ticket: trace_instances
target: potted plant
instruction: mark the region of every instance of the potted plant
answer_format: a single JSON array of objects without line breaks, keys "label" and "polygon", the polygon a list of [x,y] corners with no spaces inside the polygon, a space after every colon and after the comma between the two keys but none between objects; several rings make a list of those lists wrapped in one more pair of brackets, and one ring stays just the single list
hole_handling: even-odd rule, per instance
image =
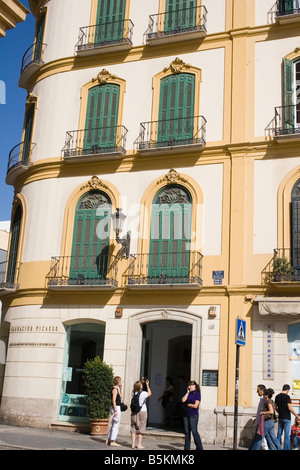
[{"label": "potted plant", "polygon": [[276,257],[273,262],[273,270],[274,280],[275,282],[282,281],[291,280],[291,278],[294,274],[294,269],[291,264],[285,256],[281,257]]},{"label": "potted plant", "polygon": [[86,395],[91,428],[91,435],[106,434],[109,419],[113,384],[113,369],[101,360],[99,356],[96,356],[95,358],[86,362],[84,368],[83,378]]}]

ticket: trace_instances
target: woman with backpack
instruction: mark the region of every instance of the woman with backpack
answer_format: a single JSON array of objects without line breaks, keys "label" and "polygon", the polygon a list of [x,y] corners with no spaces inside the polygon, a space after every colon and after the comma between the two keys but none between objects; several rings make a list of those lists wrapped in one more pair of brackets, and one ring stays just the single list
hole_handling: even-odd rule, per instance
[{"label": "woman with backpack", "polygon": [[[149,385],[149,380],[143,378],[142,381],[138,381],[134,383],[130,408],[131,408],[131,426],[130,430],[132,441],[132,448],[135,448],[136,434],[138,437],[138,442],[137,449],[145,449],[142,445],[142,438],[146,428],[147,418],[147,410],[146,401],[151,395],[151,391]],[[143,383],[145,383],[147,391],[143,391]]]}]

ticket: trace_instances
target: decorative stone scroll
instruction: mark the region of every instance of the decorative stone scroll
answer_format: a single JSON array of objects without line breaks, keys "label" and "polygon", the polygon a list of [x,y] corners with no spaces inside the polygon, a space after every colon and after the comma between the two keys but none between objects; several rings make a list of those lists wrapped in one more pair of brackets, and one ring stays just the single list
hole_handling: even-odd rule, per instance
[{"label": "decorative stone scroll", "polygon": [[102,69],[95,78],[92,79],[92,82],[97,82],[100,84],[104,84],[108,82],[109,81],[115,80],[117,77],[118,76],[113,75],[105,69]]},{"label": "decorative stone scroll", "polygon": [[170,71],[174,74],[180,73],[183,71],[190,69],[191,66],[190,65],[185,63],[181,58],[180,60],[177,56],[177,58],[173,60],[169,66],[168,68],[163,69],[163,72],[167,72]]},{"label": "decorative stone scroll", "polygon": [[170,184],[174,184],[187,183],[187,180],[180,176],[180,175],[176,170],[172,169],[164,176],[164,177],[157,182],[158,185],[165,182],[165,183]]}]

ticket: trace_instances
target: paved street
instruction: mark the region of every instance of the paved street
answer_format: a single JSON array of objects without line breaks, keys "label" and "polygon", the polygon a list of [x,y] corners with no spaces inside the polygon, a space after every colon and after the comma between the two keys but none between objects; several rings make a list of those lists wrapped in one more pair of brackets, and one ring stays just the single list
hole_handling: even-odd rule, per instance
[{"label": "paved street", "polygon": [[[8,449],[15,450],[98,450],[118,452],[119,451],[132,451],[130,436],[119,436],[118,441],[121,447],[110,447],[105,444],[105,436],[95,437],[85,434],[73,432],[45,429],[0,425],[0,450]],[[183,436],[174,432],[167,433],[162,431],[160,436],[156,437],[148,435],[143,439],[143,445],[147,450],[175,452],[183,450]],[[203,444],[204,450],[232,450],[227,447],[218,447],[213,445]]]}]

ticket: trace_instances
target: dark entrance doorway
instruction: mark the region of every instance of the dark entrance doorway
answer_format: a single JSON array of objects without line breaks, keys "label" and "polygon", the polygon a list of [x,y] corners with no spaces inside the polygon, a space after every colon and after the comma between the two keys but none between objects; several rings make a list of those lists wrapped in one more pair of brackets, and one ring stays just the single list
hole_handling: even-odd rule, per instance
[{"label": "dark entrance doorway", "polygon": [[145,324],[143,327],[143,335],[141,369],[141,377],[148,377],[149,378],[152,395],[148,402],[148,425],[162,425],[164,416],[162,402],[158,400],[164,393],[166,377],[171,377],[174,385],[174,391],[172,412],[174,419],[176,425],[182,422],[178,413],[178,404],[180,400],[182,392],[179,376],[184,376],[187,382],[190,378],[192,341],[192,325],[179,321],[163,320]]}]

